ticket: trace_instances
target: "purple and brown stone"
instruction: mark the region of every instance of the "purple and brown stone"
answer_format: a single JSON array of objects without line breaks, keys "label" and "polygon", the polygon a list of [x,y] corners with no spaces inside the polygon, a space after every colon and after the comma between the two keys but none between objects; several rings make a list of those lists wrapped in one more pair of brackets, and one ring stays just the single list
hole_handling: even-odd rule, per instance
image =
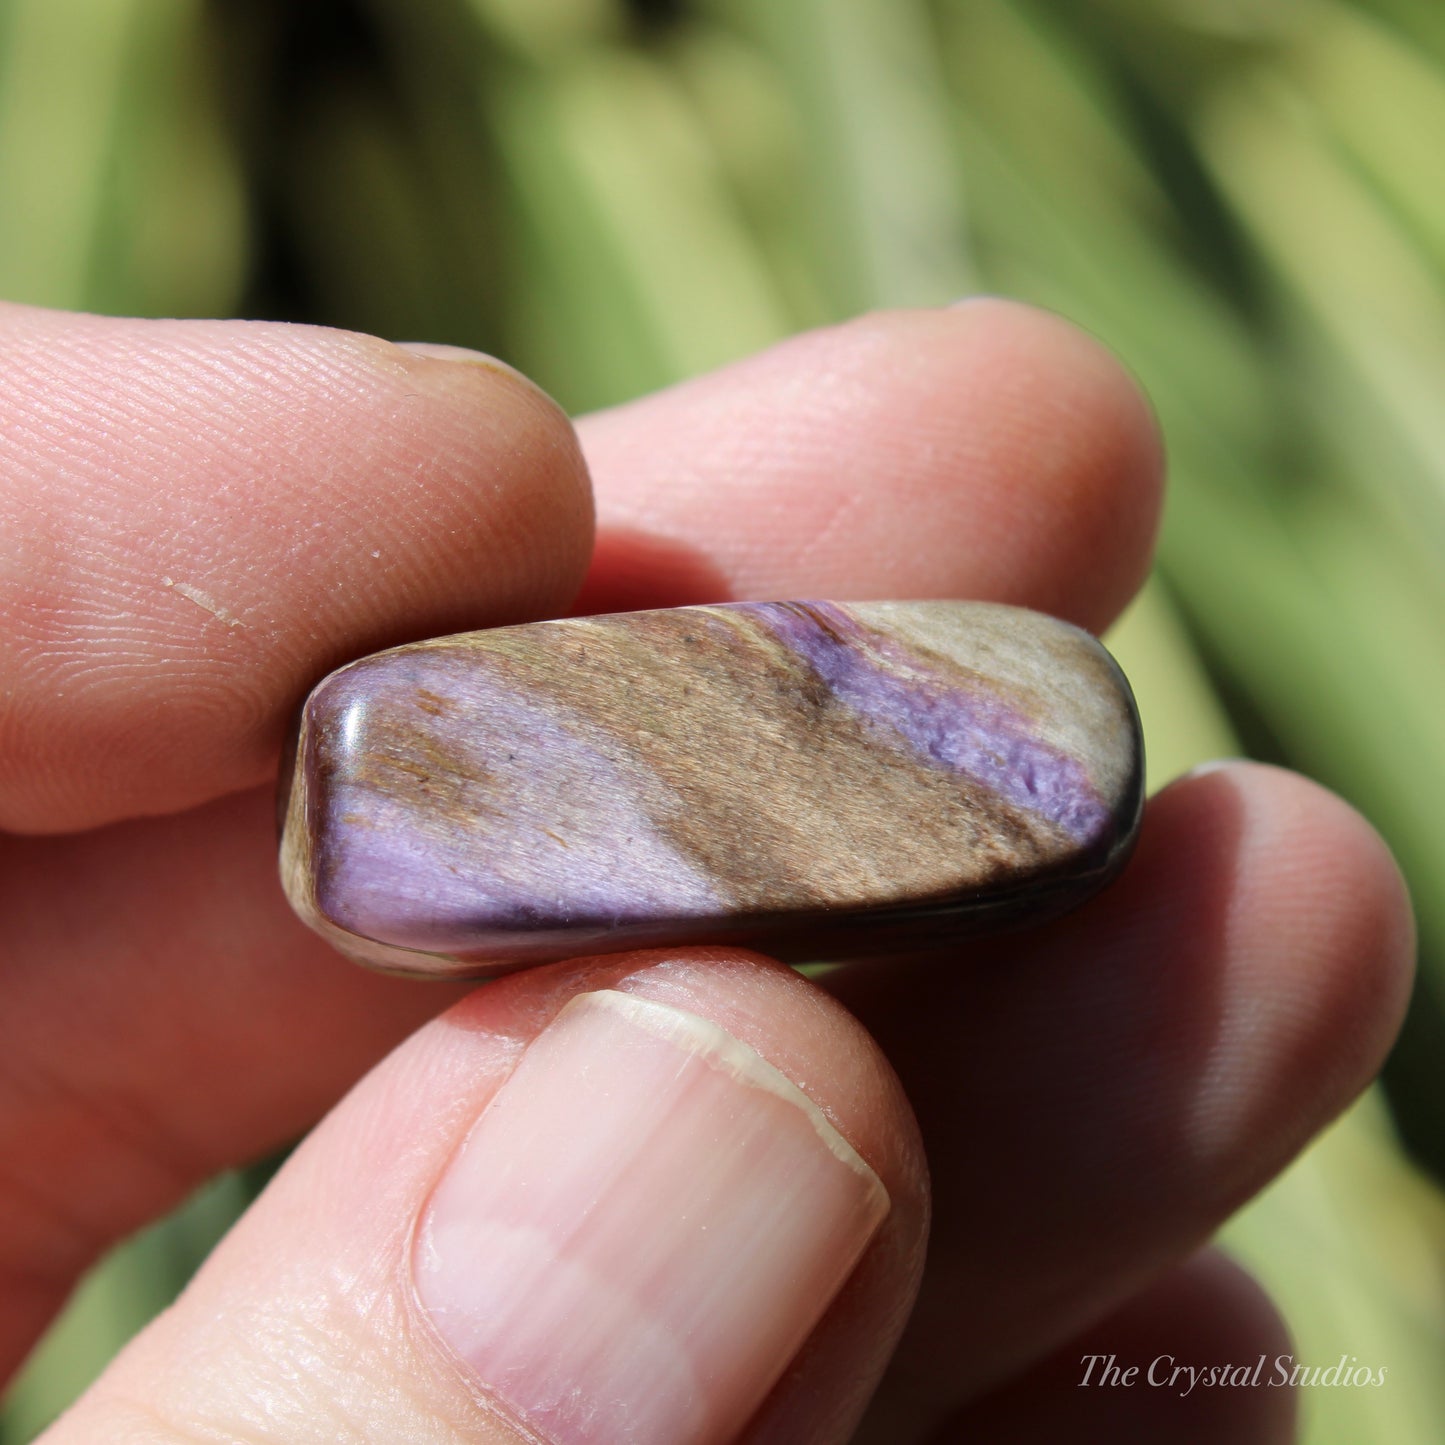
[{"label": "purple and brown stone", "polygon": [[282,881],[299,914],[357,960],[397,972],[474,976],[569,956],[682,943],[737,943],[798,962],[936,946],[963,935],[1052,916],[1088,898],[1120,870],[1136,835],[1142,800],[1142,748],[1129,685],[1104,649],[1085,632],[1035,613],[991,604],[782,602],[715,605],[543,622],[436,639],[369,656],[329,675],[307,698],[283,791]]}]

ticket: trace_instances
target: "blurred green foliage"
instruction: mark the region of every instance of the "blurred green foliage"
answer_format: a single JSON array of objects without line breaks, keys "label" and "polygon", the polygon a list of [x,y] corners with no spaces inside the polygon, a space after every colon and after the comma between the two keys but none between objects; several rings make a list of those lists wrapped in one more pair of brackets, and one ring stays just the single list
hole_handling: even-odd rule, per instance
[{"label": "blurred green foliage", "polygon": [[[1316,775],[1359,805],[1385,832],[1409,873],[1421,918],[1423,976],[1385,1096],[1374,1092],[1228,1229],[1226,1239],[1275,1292],[1296,1332],[1300,1359],[1389,1365],[1388,1389],[1314,1393],[1302,1403],[1310,1442],[1427,1441],[1445,1436],[1445,1214],[1437,1188],[1404,1152],[1445,1173],[1445,499],[1445,276],[1445,10],[1434,0],[441,0],[0,0],[0,294],[15,300],[136,314],[277,316],[482,347],[521,365],[574,410],[617,402],[765,345],[791,331],[880,305],[940,303],[981,288],[1052,306],[1100,334],[1138,372],[1161,414],[1173,479],[1158,576],[1110,640],[1138,686],[1156,784],[1201,758],[1244,748]],[[4,1445],[28,1439],[183,1280],[251,1188],[228,1178],[100,1267],[16,1389],[0,1426]]]}]

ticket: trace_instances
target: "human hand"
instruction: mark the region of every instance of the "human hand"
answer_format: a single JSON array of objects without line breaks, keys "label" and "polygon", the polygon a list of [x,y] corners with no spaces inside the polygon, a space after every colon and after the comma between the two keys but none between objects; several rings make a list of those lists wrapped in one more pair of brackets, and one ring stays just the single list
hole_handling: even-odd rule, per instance
[{"label": "human hand", "polygon": [[[587,960],[517,974],[473,992],[369,976],[333,955],[286,910],[275,875],[271,776],[290,708],[337,662],[403,640],[556,613],[642,607],[751,596],[982,597],[1032,606],[1101,630],[1143,577],[1157,512],[1160,460],[1147,410],[1116,364],[1062,322],[1000,302],[880,316],[798,339],[740,366],[581,424],[583,458],[556,408],[503,367],[410,354],[366,338],[246,323],[135,323],[0,309],[0,829],[5,938],[0,985],[0,1348],[12,1368],[99,1249],[165,1210],[211,1173],[282,1144],[342,1098],[168,1313],[142,1334],[47,1441],[524,1441],[518,1410],[548,1439],[620,1441],[619,1408],[644,1440],[828,1442],[934,1440],[1177,1437],[1186,1406],[1190,1440],[1274,1439],[1288,1427],[1286,1394],[1075,1390],[1080,1355],[1127,1344],[1239,1357],[1280,1349],[1278,1320],[1233,1269],[1197,1251],[1219,1223],[1364,1086],[1393,1038],[1408,986],[1412,926],[1398,874],[1375,834],[1339,801],[1295,776],[1243,764],[1177,782],[1150,804],[1137,855],[1119,884],[1068,920],[947,956],[851,966],[820,987],[738,950],[685,950]],[[517,1350],[469,1350],[457,1323],[495,1287],[500,1231],[483,1232],[479,1191],[495,1206],[518,1154],[611,1126],[634,1164],[585,1200],[560,1196],[536,1215],[544,1250],[588,1215],[636,1222],[608,1242],[619,1273],[607,1286],[550,1264],[506,1308]],[[655,1096],[677,1127],[638,1139],[605,1104],[650,1062],[636,1035],[548,1029],[566,999],[605,988],[712,1022],[745,1046],[710,1098]],[[680,1202],[725,1121],[753,1117],[779,1142],[796,1195],[740,1235],[736,1209],[704,1218],[720,1251],[684,1239]],[[757,1263],[800,1217],[842,1265],[864,1249],[842,1290]],[[523,1137],[468,1131],[540,1034],[551,1061],[510,1099]],[[807,1339],[763,1368],[747,1348],[764,1331]],[[786,1089],[758,1089],[763,1058],[804,1091],[824,1123]],[[417,1290],[413,1247],[452,1233],[468,1248],[430,1249]],[[712,1347],[689,1357],[682,1319],[703,1318]],[[889,1208],[879,1202],[834,1130],[878,1177]],[[557,1410],[538,1408],[538,1382],[556,1369]],[[631,1288],[662,1260],[665,1288]]]}]

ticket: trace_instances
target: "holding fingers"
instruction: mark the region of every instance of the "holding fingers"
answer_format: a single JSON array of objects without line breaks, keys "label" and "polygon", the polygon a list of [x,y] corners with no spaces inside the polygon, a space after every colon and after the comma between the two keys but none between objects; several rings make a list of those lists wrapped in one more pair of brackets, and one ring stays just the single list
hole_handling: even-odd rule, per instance
[{"label": "holding fingers", "polygon": [[[1138,870],[1083,913],[1022,940],[834,974],[828,985],[882,1041],[922,1116],[922,1144],[889,1064],[836,1001],[773,964],[739,953],[636,955],[558,965],[488,987],[417,1033],[335,1109],[168,1317],[143,1336],[55,1436],[284,1439],[588,1439],[589,1400],[624,1401],[629,1349],[703,1286],[687,1248],[662,1270],[683,1293],[647,1300],[640,1252],[613,1293],[617,1345],[557,1334],[565,1382],[485,1335],[477,1302],[499,1285],[443,1249],[419,1277],[415,1250],[445,1198],[477,1229],[516,1228],[505,1184],[484,1198],[447,1180],[561,1177],[486,1120],[497,1100],[531,1110],[540,1084],[566,1138],[568,1069],[577,1066],[577,1121],[628,1050],[617,1033],[587,1066],[551,1032],[572,996],[635,995],[692,1022],[627,1037],[734,1067],[745,1102],[766,1078],[853,1184],[876,1177],[888,1204],[859,1186],[832,1261],[802,1292],[739,1246],[703,1315],[787,1321],[767,1370],[719,1345],[716,1379],[678,1342],[672,1402],[640,1439],[843,1441],[865,1407],[918,1286],[927,1212],[922,1149],[931,1155],[944,1208],[915,1326],[864,1429],[881,1441],[921,1441],[1148,1287],[1168,1295],[1169,1271],[1367,1080],[1389,1040],[1409,970],[1409,915],[1389,860],[1360,820],[1314,788],[1248,769],[1181,785],[1151,808]],[[286,912],[274,875],[271,798],[242,790],[272,766],[286,713],[319,670],[387,642],[560,611],[582,576],[592,519],[577,449],[563,418],[524,383],[486,364],[413,358],[367,339],[250,326],[146,327],[22,313],[14,364],[44,425],[7,428],[11,472],[30,479],[3,594],[21,622],[0,748],[10,826],[34,832],[123,820],[84,835],[0,839],[7,915],[0,1118],[7,1161],[4,1341],[17,1358],[92,1254],[216,1169],[274,1146],[311,1122],[389,1047],[458,995],[365,975],[337,960]],[[977,596],[1034,605],[1100,629],[1143,576],[1158,505],[1158,451],[1144,404],[1103,352],[1053,319],[990,302],[950,311],[869,317],[581,425],[597,495],[598,544],[578,607],[657,606],[742,595]],[[642,1179],[595,1186],[639,1230],[617,1247],[678,1249],[682,1158],[644,1167],[662,1132],[626,1140]],[[565,1190],[517,1326],[547,1317],[542,1297],[604,1298],[567,1268]],[[1268,1328],[1220,1294],[1221,1335],[1257,1340]],[[100,444],[70,435],[91,414],[128,419]],[[1122,1234],[1107,1227],[1117,1207],[1148,1223]],[[1298,858],[1322,891],[1299,895]],[[1298,976],[1329,984],[1304,998]]]}]

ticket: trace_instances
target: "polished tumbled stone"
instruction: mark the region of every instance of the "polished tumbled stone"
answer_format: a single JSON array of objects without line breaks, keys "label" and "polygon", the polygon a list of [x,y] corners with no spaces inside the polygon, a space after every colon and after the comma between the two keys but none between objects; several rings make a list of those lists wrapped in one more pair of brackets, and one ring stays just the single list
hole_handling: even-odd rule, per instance
[{"label": "polished tumbled stone", "polygon": [[736,603],[553,621],[436,639],[363,658],[324,679],[305,702],[283,804],[282,879],[298,912],[352,956],[393,971],[476,974],[569,956],[667,944],[740,943],[798,961],[936,945],[956,936],[1053,915],[1085,899],[1117,873],[1135,836],[1141,803],[1141,749],[1135,705],[1117,665],[1088,633],[1035,613],[985,603]]}]

